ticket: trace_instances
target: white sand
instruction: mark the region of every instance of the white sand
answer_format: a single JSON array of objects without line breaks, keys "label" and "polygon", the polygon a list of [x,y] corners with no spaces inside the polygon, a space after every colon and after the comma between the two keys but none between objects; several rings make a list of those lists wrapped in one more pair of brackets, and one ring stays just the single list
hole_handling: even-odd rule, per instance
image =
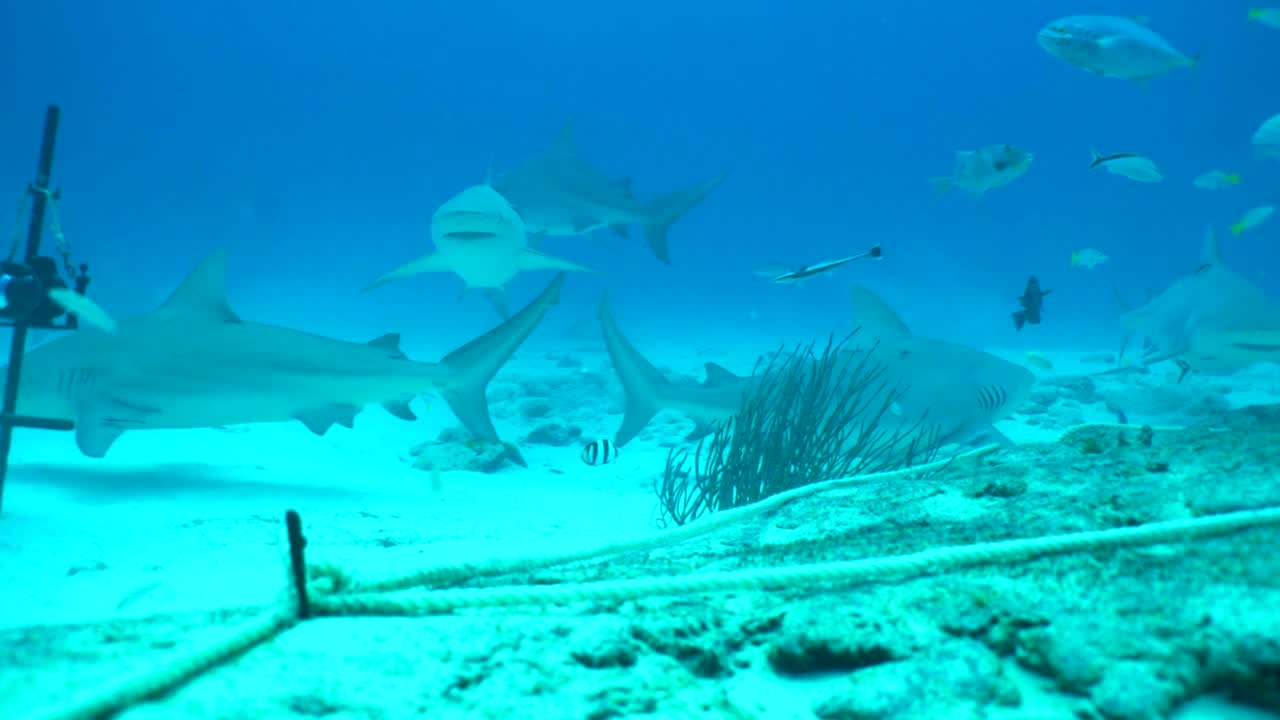
[{"label": "white sand", "polygon": [[[18,431],[0,528],[0,586],[6,587],[0,625],[77,621],[266,602],[283,582],[278,519],[290,507],[302,513],[310,540],[310,557],[348,561],[372,571],[382,567],[392,570],[507,554],[519,555],[587,546],[652,532],[653,478],[661,471],[669,445],[690,427],[675,415],[662,414],[651,426],[676,437],[641,435],[610,466],[588,467],[578,459],[581,443],[564,447],[521,444],[530,468],[508,467],[494,475],[457,471],[445,473],[442,492],[433,491],[427,473],[412,468],[406,451],[453,422],[444,403],[431,397],[415,406],[424,417],[410,424],[371,407],[358,417],[355,430],[335,427],[324,437],[313,436],[297,422],[218,430],[159,430],[126,433],[104,460],[79,455],[70,433]],[[579,370],[556,368],[539,349],[526,349],[500,374],[493,387],[524,378],[598,372],[609,378],[610,397],[596,399],[600,406],[620,411],[620,394],[603,353],[575,352],[585,365]],[[1280,379],[1275,368],[1259,368],[1227,378],[1187,378],[1182,387],[1204,386],[1227,395],[1233,406],[1280,401]],[[656,352],[644,347],[658,365],[701,377],[701,364],[713,360],[745,374],[754,360],[750,352]],[[1050,353],[1053,371],[1036,370],[1043,380],[1108,368],[1081,361],[1091,353]],[[1035,427],[1017,415],[997,427],[1017,443],[1053,440],[1062,428]],[[496,406],[498,432],[518,443],[533,425]],[[583,421],[584,440],[613,433],[621,419],[616,413]],[[1080,409],[1084,421],[1114,422],[1114,413],[1097,403]],[[1164,386],[1177,369],[1143,379]],[[1178,418],[1139,416],[1130,422],[1176,422]],[[998,353],[1016,362],[1023,353]]]}]

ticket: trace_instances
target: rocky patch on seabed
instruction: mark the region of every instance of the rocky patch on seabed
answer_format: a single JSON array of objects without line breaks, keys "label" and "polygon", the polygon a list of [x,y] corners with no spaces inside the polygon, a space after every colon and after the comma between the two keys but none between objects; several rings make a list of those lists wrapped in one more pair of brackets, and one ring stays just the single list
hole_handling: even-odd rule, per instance
[{"label": "rocky patch on seabed", "polygon": [[[843,589],[803,588],[451,614],[425,618],[352,618],[311,620],[156,701],[125,711],[123,718],[607,718],[642,717],[864,720],[1008,717],[1158,720],[1203,695],[1224,696],[1239,704],[1280,714],[1280,532],[1264,527],[1217,538],[1057,557]],[[1280,410],[1252,408],[1214,416],[1205,426],[1173,431],[1097,426],[1070,432],[1057,443],[1024,446],[951,466],[928,476],[874,481],[804,498],[740,524],[651,552],[476,581],[472,586],[535,585],[708,572],[886,556],[969,543],[1135,525],[1280,504]],[[0,631],[0,717],[28,717],[72,688],[86,688],[216,637],[250,615],[239,610],[69,626],[38,626]]]}]

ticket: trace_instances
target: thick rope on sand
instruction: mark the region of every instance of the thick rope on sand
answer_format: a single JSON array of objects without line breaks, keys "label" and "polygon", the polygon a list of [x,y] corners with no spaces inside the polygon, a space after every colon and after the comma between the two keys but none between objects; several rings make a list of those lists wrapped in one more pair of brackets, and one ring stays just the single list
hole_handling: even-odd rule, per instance
[{"label": "thick rope on sand", "polygon": [[437,590],[409,597],[372,594],[349,594],[314,597],[313,608],[317,615],[361,616],[412,616],[444,613],[470,608],[555,605],[578,602],[613,603],[665,595],[776,590],[798,590],[819,587],[847,587],[863,583],[938,574],[971,566],[1024,562],[1055,555],[1194,540],[1263,526],[1280,525],[1280,506],[1137,526],[933,549],[901,556],[850,561],[679,576],[548,586],[519,586],[495,588]]},{"label": "thick rope on sand", "polygon": [[[469,608],[554,605],[578,602],[612,603],[665,595],[848,587],[862,583],[934,575],[965,567],[1027,561],[1054,555],[1187,541],[1280,524],[1280,506],[1130,527],[934,549],[896,557],[668,577],[545,586],[436,590],[407,597],[377,594],[470,578],[528,570],[661,547],[735,524],[809,495],[871,481],[933,472],[957,461],[979,458],[997,449],[989,446],[946,460],[891,472],[837,479],[795,489],[750,506],[721,512],[688,525],[643,538],[569,553],[436,567],[387,578],[362,580],[333,565],[310,565],[313,582],[305,584],[302,576],[304,540],[296,513],[289,512],[291,563],[286,593],[278,604],[217,640],[87,691],[80,692],[52,708],[32,715],[40,720],[85,720],[109,715],[165,693],[279,635],[307,616],[429,615]],[[307,613],[307,589],[315,591]]]},{"label": "thick rope on sand", "polygon": [[110,715],[175,689],[201,674],[274,638],[295,623],[295,609],[287,604],[254,618],[217,641],[204,646],[182,652],[137,671],[123,675],[108,683],[74,693],[72,697],[56,706],[31,716],[39,720],[89,720]]},{"label": "thick rope on sand", "polygon": [[284,589],[277,602],[252,619],[231,630],[218,640],[163,657],[157,662],[86,690],[82,689],[56,705],[30,715],[39,720],[90,720],[110,715],[169,692],[189,682],[205,672],[226,663],[259,645],[264,644],[295,625],[301,617],[309,617],[305,594],[299,592],[305,559],[303,553],[305,541],[301,534],[301,519],[295,511],[288,511],[285,524],[287,557]]},{"label": "thick rope on sand", "polygon": [[[524,572],[616,555],[658,549],[736,524],[776,509],[790,502],[816,494],[866,483],[939,471],[952,464],[981,458],[1000,449],[1000,445],[993,444],[930,463],[892,471],[841,478],[807,485],[776,495],[751,505],[718,512],[683,526],[640,538],[569,552],[434,566],[384,577],[363,578],[346,569],[324,562],[311,564],[308,569],[317,594],[357,593],[371,594],[445,586],[482,577]],[[1110,423],[1086,423],[1069,428],[1060,435],[1060,440],[1089,429],[1141,430],[1141,426]],[[1151,428],[1155,433],[1186,430],[1181,426],[1156,426]]]},{"label": "thick rope on sand", "polygon": [[998,450],[1000,446],[993,444],[942,460],[892,471],[841,478],[795,488],[750,505],[714,513],[688,524],[643,537],[580,550],[546,555],[496,559],[487,561],[436,566],[381,578],[361,578],[339,567],[326,563],[313,563],[308,567],[316,594],[357,593],[371,594],[400,591],[420,587],[436,587],[483,577],[521,572],[591,560],[614,555],[658,549],[743,522],[801,498],[835,489],[877,481],[938,471],[954,463],[980,458]]}]

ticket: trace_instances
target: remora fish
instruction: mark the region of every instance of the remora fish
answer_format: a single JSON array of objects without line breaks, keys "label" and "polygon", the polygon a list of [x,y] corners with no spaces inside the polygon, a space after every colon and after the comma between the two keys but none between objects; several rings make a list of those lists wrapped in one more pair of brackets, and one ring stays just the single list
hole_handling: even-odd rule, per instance
[{"label": "remora fish", "polygon": [[835,260],[830,260],[804,266],[772,277],[771,282],[781,284],[791,284],[798,283],[811,277],[831,271],[848,263],[865,258],[873,258],[878,259],[882,257],[882,252],[879,245],[875,245],[869,250],[863,253]]},{"label": "remora fish", "polygon": [[649,201],[638,200],[632,193],[629,180],[609,178],[580,157],[576,146],[572,122],[564,126],[556,143],[547,153],[529,160],[499,178],[493,185],[514,207],[530,233],[557,236],[583,235],[606,227],[626,237],[628,225],[641,224],[652,251],[660,261],[670,264],[667,232],[673,223],[704,200],[726,178],[724,173],[691,188],[670,193]]},{"label": "remora fish", "polygon": [[[157,428],[205,428],[236,424],[301,420],[315,434],[323,434],[335,423],[351,428],[355,416],[365,404],[379,403],[399,418],[414,419],[408,404],[414,395],[438,390],[465,427],[477,438],[500,443],[485,401],[485,386],[558,300],[564,277],[561,273],[534,301],[501,325],[451,353],[438,364],[411,361],[398,349],[399,335],[385,335],[363,345],[241,320],[228,305],[224,290],[225,252],[217,251],[201,263],[159,309],[138,318],[119,322],[114,334],[85,329],[60,337],[27,353],[19,390],[18,407],[21,414],[73,420],[77,447],[88,456],[101,458],[124,431]],[[516,449],[507,444],[509,458],[523,464]]]}]

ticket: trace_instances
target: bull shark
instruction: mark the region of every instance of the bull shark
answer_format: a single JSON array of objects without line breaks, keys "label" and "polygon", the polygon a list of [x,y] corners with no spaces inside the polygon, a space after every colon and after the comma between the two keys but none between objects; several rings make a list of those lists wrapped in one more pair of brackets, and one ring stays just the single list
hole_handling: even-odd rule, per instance
[{"label": "bull shark", "polygon": [[[993,440],[1009,446],[1013,443],[994,427],[994,423],[1008,416],[1030,395],[1035,376],[1027,369],[971,347],[914,335],[890,307],[872,292],[860,286],[853,289],[854,313],[860,329],[854,337],[858,344],[845,347],[851,363],[871,352],[871,364],[884,367],[881,381],[896,394],[893,411],[903,429],[925,425],[935,430],[939,445]],[[600,305],[599,315],[605,346],[627,397],[623,422],[614,439],[619,448],[634,438],[660,409],[674,409],[695,422],[695,429],[686,439],[694,441],[737,412],[746,396],[760,380],[758,376],[740,376],[714,363],[706,363],[706,381],[700,385],[683,385],[671,382],[636,350],[619,330],[606,301]]]},{"label": "bull shark", "polygon": [[1170,359],[1181,368],[1180,381],[1191,371],[1213,374],[1227,374],[1260,362],[1280,362],[1280,304],[1223,262],[1218,241],[1211,229],[1206,231],[1198,268],[1150,299],[1145,304],[1122,315],[1126,343],[1135,334],[1147,340],[1142,360],[1147,366]]},{"label": "bull shark", "polygon": [[[27,352],[17,399],[20,414],[72,420],[79,449],[89,457],[103,457],[124,431],[154,428],[199,428],[296,419],[321,436],[334,424],[352,428],[354,417],[365,404],[380,403],[397,418],[415,419],[408,403],[415,395],[434,390],[442,395],[463,425],[477,438],[500,443],[485,400],[485,386],[558,301],[565,274],[559,274],[535,300],[500,326],[446,355],[440,363],[411,362],[400,349],[398,334],[386,334],[364,345],[241,320],[229,306],[224,291],[225,251],[217,251],[200,263],[160,308],[146,315],[118,323],[113,333],[86,327]],[[517,449],[504,443],[509,459],[524,464]]]},{"label": "bull shark", "polygon": [[628,225],[641,224],[653,254],[662,262],[670,264],[667,232],[674,222],[698,204],[725,180],[725,173],[693,187],[663,195],[649,201],[638,200],[632,193],[629,180],[609,177],[579,157],[572,121],[566,123],[554,145],[544,154],[524,162],[497,179],[494,186],[514,207],[530,233],[555,236],[583,235],[606,227],[625,237]]},{"label": "bull shark", "polygon": [[488,185],[482,184],[467,188],[444,203],[432,216],[431,235],[437,251],[420,257],[382,276],[364,288],[366,292],[398,279],[429,272],[453,272],[463,279],[467,289],[481,288],[504,320],[509,317],[506,284],[520,271],[546,269],[566,271],[588,271],[586,267],[528,248],[524,224],[505,198]]}]

